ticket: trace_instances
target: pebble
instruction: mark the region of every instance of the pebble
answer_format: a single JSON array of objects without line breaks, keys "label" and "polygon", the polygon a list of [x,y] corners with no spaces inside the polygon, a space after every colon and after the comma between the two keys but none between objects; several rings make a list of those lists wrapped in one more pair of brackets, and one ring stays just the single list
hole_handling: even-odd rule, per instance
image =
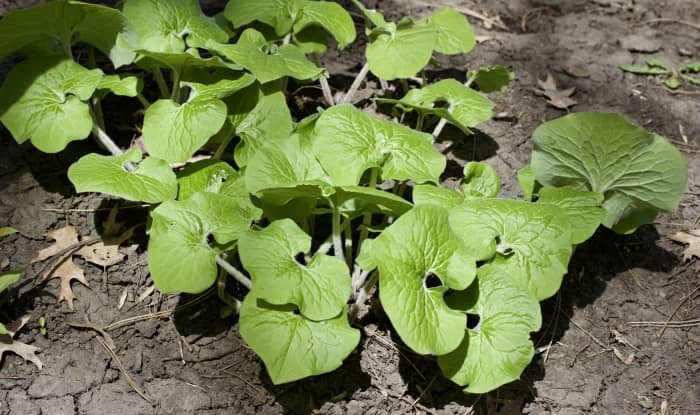
[{"label": "pebble", "polygon": [[661,49],[662,44],[658,41],[641,35],[629,35],[620,39],[620,44],[623,48],[633,52],[650,53],[656,52]]}]

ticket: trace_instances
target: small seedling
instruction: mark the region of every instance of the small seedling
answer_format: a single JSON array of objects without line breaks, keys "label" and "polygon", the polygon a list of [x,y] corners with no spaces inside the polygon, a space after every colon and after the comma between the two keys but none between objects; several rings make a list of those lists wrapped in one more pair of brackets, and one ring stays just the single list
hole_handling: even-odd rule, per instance
[{"label": "small seedling", "polygon": [[40,334],[45,337],[47,336],[47,331],[45,318],[42,316],[41,316],[38,321],[39,326]]},{"label": "small seedling", "polygon": [[690,62],[682,64],[677,67],[672,67],[664,63],[657,59],[647,59],[644,66],[639,66],[624,64],[619,66],[623,71],[639,75],[661,76],[665,78],[664,83],[669,89],[677,89],[685,82],[692,85],[700,86],[700,78],[690,74],[700,74],[700,62]]}]

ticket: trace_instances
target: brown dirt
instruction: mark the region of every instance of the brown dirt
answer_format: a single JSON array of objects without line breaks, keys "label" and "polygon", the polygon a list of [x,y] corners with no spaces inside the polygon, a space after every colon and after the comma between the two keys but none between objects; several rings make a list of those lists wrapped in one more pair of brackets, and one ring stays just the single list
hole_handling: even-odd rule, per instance
[{"label": "brown dirt", "polygon": [[[494,0],[472,1],[443,0],[432,4],[456,5],[499,16],[510,30],[484,28],[478,19],[469,18],[479,35],[490,37],[466,57],[438,59],[441,65],[432,75],[463,77],[466,68],[503,63],[518,75],[508,91],[492,95],[502,116],[479,127],[476,152],[471,139],[452,145],[450,172],[474,156],[495,166],[504,180],[503,195],[518,195],[514,172],[529,161],[531,132],[539,123],[563,115],[533,93],[537,81],[551,72],[563,87],[577,87],[575,111],[607,111],[623,113],[627,118],[676,142],[689,162],[690,185],[679,210],[627,237],[600,230],[591,240],[578,247],[560,294],[543,303],[544,329],[535,335],[539,352],[521,379],[483,397],[466,395],[439,374],[434,359],[418,356],[403,348],[378,306],[368,317],[360,348],[334,373],[286,385],[273,386],[255,354],[240,341],[235,319],[218,319],[218,303],[213,298],[169,318],[144,320],[112,331],[117,354],[132,377],[153,400],[147,403],[130,388],[114,361],[96,341],[94,332],[69,327],[67,321],[82,321],[85,315],[98,325],[183,304],[192,298],[152,296],[138,305],[133,301],[149,284],[144,249],[130,255],[124,263],[107,269],[85,264],[91,290],[75,284],[77,312],[55,303],[58,286],[55,280],[32,289],[32,283],[23,285],[18,299],[0,308],[0,322],[29,313],[32,319],[17,339],[42,348],[43,372],[12,355],[4,357],[0,374],[0,415],[77,414],[383,414],[387,413],[488,414],[661,414],[700,414],[700,327],[668,328],[662,336],[658,327],[630,327],[626,322],[699,319],[698,295],[685,299],[698,285],[699,261],[682,262],[682,248],[666,238],[678,229],[697,225],[700,210],[697,195],[700,190],[700,95],[671,94],[653,80],[621,73],[617,65],[657,57],[672,63],[700,59],[700,30],[676,23],[634,25],[638,22],[661,17],[700,23],[700,8],[694,0],[659,1],[643,0]],[[65,175],[68,165],[93,147],[79,142],[60,155],[43,155],[27,145],[18,146],[2,129],[0,159],[0,226],[12,225],[21,232],[0,240],[0,259],[9,258],[9,268],[25,270],[24,278],[33,277],[40,267],[28,264],[38,250],[48,245],[43,233],[70,223],[85,235],[95,235],[107,212],[90,210],[112,206],[117,202],[93,195],[75,195]],[[354,47],[340,54],[330,52],[325,58],[335,88],[344,88],[362,63],[362,47]],[[408,14],[420,17],[432,8],[417,0],[373,3],[392,17]],[[633,53],[620,45],[638,41],[661,49],[651,54]],[[145,221],[145,210],[125,209],[118,219],[136,223]],[[132,295],[121,312],[116,306],[123,289]],[[47,320],[48,336],[41,336],[37,321],[41,315]],[[458,131],[447,128],[443,140],[460,140]],[[19,3],[0,1],[0,15]],[[144,246],[143,234],[133,238]],[[684,131],[689,143],[683,143],[680,130]],[[527,14],[526,31],[521,28]]]}]

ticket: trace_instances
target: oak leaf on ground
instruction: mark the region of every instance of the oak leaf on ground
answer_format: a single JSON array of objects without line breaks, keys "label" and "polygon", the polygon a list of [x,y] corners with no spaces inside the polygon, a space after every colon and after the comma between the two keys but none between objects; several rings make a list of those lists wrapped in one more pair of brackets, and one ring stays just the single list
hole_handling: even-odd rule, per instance
[{"label": "oak leaf on ground", "polygon": [[671,240],[682,243],[688,245],[683,253],[683,257],[686,262],[694,257],[700,259],[700,229],[696,229],[687,231],[680,231],[670,237]]},{"label": "oak leaf on ground", "polygon": [[5,352],[11,352],[18,355],[27,361],[29,361],[36,365],[39,370],[41,370],[43,366],[42,361],[35,354],[41,349],[15,340],[13,338],[16,332],[20,330],[29,320],[29,316],[26,316],[12,323],[8,324],[8,333],[4,335],[0,335],[0,362]]},{"label": "oak leaf on ground", "polygon": [[548,104],[556,108],[565,110],[577,104],[576,100],[569,98],[577,91],[574,87],[561,90],[559,89],[556,81],[552,75],[549,72],[545,80],[538,80],[537,82],[540,89],[536,89],[535,93],[546,97]]}]

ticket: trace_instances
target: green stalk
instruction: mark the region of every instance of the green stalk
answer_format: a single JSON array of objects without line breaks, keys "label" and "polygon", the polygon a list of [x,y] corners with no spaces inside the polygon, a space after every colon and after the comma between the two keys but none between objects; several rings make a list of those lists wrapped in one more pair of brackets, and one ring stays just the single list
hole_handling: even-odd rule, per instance
[{"label": "green stalk", "polygon": [[[364,215],[357,247],[357,252],[361,252],[360,251],[363,241],[367,238],[368,234],[368,228],[371,224],[372,218],[372,213],[367,211]],[[370,170],[370,177],[369,188],[375,189],[377,184],[379,168],[375,167]]]},{"label": "green stalk", "polygon": [[142,93],[138,93],[137,98],[142,105],[143,105],[144,109],[147,109],[151,104],[145,97]]},{"label": "green stalk", "polygon": [[348,266],[352,269],[353,247],[352,229],[351,218],[347,218],[343,225],[343,230],[345,242],[345,256]]},{"label": "green stalk", "polygon": [[350,102],[369,72],[369,66],[366,62],[356,77],[351,85],[349,90],[343,97],[340,102],[341,104]]},{"label": "green stalk", "polygon": [[[99,98],[93,97],[91,101],[96,120],[102,130],[105,130],[104,116],[100,100]],[[88,50],[88,66],[92,69],[97,68],[94,47],[90,47]]]},{"label": "green stalk", "polygon": [[172,100],[179,104],[181,101],[181,94],[180,75],[179,71],[175,70],[173,70],[172,75],[172,82],[173,84],[171,96],[171,100]]},{"label": "green stalk", "polygon": [[220,254],[216,256],[216,263],[225,271],[236,279],[240,283],[249,290],[252,289],[252,283],[250,279],[240,271],[227,261]]},{"label": "green stalk", "polygon": [[335,257],[343,261],[343,262],[347,262],[344,256],[344,251],[343,247],[341,221],[341,215],[339,209],[334,204],[332,214],[332,236],[334,253]]},{"label": "green stalk", "polygon": [[[324,73],[319,79],[319,81],[323,94],[324,98],[330,107],[335,106],[335,102],[327,78]],[[317,66],[322,67],[321,62],[319,57],[317,53],[313,53],[313,58]]]},{"label": "green stalk", "polygon": [[160,68],[155,67],[152,71],[155,79],[160,91],[161,96],[164,100],[171,96],[170,92],[162,72]]},{"label": "green stalk", "polygon": [[223,155],[223,154],[228,146],[235,137],[235,129],[225,140],[220,143],[215,152],[212,158],[216,160],[220,160]]}]

